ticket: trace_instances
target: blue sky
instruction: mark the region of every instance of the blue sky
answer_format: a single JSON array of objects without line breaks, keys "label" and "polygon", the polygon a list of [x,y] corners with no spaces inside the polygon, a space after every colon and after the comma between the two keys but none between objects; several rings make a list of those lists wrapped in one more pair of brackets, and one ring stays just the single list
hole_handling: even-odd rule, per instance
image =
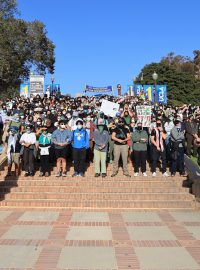
[{"label": "blue sky", "polygon": [[[117,83],[121,83],[125,93],[127,89],[127,85],[131,83],[133,77],[139,74],[140,70],[145,64],[158,61],[170,51],[187,56],[192,56],[193,49],[200,49],[200,25],[199,20],[200,0],[89,0],[18,0],[21,17],[29,21],[37,19],[43,21],[46,26],[49,38],[56,44],[56,51],[55,81],[60,84],[64,93],[73,93],[82,92],[85,84],[96,86],[101,86],[112,85],[116,88]],[[50,78],[48,74],[46,77],[46,83],[50,83]]]}]

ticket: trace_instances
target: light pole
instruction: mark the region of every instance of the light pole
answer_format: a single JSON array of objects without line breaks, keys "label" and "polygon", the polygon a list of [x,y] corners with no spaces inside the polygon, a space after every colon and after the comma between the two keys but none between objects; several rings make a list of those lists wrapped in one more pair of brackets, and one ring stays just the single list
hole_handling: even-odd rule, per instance
[{"label": "light pole", "polygon": [[53,96],[54,92],[54,88],[53,90],[55,78],[53,76],[51,77],[52,87],[52,93],[51,93]]},{"label": "light pole", "polygon": [[152,77],[154,81],[154,102],[156,102],[156,83],[158,78],[158,74],[154,71],[154,74],[153,72]]}]

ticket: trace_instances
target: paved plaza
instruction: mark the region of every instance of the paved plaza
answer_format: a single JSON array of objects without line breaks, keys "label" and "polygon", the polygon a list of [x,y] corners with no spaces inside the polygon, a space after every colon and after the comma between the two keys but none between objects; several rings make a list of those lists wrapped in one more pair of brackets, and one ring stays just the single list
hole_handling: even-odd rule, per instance
[{"label": "paved plaza", "polygon": [[46,270],[55,269],[59,270],[70,269],[104,269],[163,270],[200,270],[200,212],[196,211],[135,211],[111,211],[105,212],[61,210],[23,210],[19,209],[13,210],[5,209],[1,209],[0,214],[0,269],[29,269]]}]

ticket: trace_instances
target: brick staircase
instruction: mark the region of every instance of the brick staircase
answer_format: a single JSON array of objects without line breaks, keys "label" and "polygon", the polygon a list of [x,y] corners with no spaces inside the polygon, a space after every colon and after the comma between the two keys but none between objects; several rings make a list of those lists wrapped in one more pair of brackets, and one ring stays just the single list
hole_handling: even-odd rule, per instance
[{"label": "brick staircase", "polygon": [[6,167],[1,171],[0,190],[0,206],[10,208],[14,207],[33,208],[72,208],[95,209],[190,209],[195,208],[195,200],[194,196],[190,194],[187,188],[182,187],[182,184],[185,179],[178,176],[173,178],[169,177],[163,177],[161,173],[157,173],[155,178],[152,177],[150,172],[147,171],[148,177],[133,177],[133,167],[129,163],[129,170],[132,176],[130,179],[124,176],[121,169],[116,177],[111,178],[112,167],[108,165],[108,177],[104,178],[94,178],[93,165],[88,168],[85,178],[78,177],[72,178],[73,170],[73,166],[68,167],[67,177],[63,178],[58,178],[54,177],[56,169],[52,168],[51,176],[47,178],[39,176],[38,170],[34,177],[28,177],[20,176],[18,179],[13,176],[6,179]]}]

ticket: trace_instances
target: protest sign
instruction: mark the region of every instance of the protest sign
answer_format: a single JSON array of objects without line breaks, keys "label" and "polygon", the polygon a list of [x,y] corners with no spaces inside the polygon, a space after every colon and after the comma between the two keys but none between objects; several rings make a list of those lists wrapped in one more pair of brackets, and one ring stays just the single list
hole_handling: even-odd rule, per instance
[{"label": "protest sign", "polygon": [[101,107],[101,111],[105,113],[104,114],[108,116],[115,117],[117,112],[118,112],[119,108],[119,104],[105,100],[103,100],[102,103]]},{"label": "protest sign", "polygon": [[151,123],[151,106],[141,105],[143,106],[138,106],[136,107],[138,122],[141,122],[144,128],[145,127],[150,127]]}]

